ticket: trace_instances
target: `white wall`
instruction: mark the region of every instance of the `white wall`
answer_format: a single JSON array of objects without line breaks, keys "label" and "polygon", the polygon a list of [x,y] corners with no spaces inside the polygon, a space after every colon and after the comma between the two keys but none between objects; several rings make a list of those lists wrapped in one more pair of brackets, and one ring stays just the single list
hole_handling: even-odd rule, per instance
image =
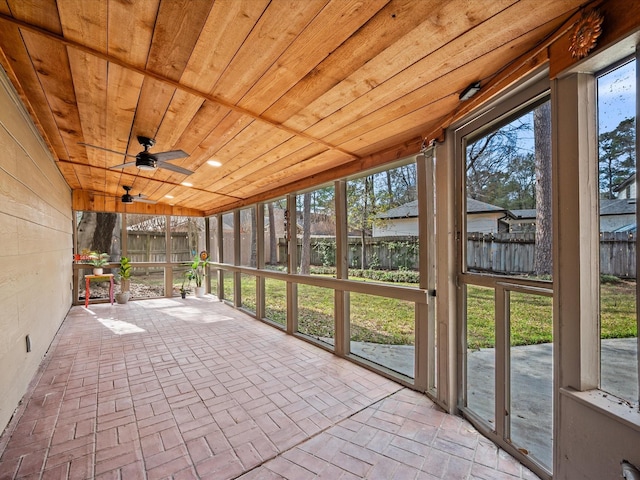
[{"label": "white wall", "polygon": [[[373,237],[394,236],[418,236],[418,221],[417,217],[411,217],[407,218],[388,219],[382,225],[374,225],[372,235]],[[499,213],[475,213],[467,215],[467,232],[492,233],[498,233],[498,220],[505,215],[501,212]]]},{"label": "white wall", "polygon": [[500,212],[501,213],[479,213],[467,214],[467,232],[490,233],[498,233],[498,219],[504,217],[504,213]]},{"label": "white wall", "polygon": [[[13,91],[3,71],[0,69],[0,315],[0,432],[5,428],[34,375],[64,317],[71,305],[72,221],[72,210],[70,189],[60,174],[50,154]],[[26,353],[26,335],[30,335],[32,352]]]},{"label": "white wall", "polygon": [[418,236],[418,219],[415,217],[410,217],[408,218],[401,218],[385,220],[383,224],[373,226],[372,237],[398,236]]},{"label": "white wall", "polygon": [[[560,427],[566,440],[562,446],[562,457],[555,477],[559,479],[585,479],[614,480],[622,478],[620,463],[624,458],[636,465],[640,465],[640,429],[634,421],[627,422],[624,418],[632,409],[620,404],[614,399],[601,394],[581,392],[581,393],[563,393],[560,397],[560,408],[562,412],[560,419]],[[613,411],[617,415],[610,415]]]}]

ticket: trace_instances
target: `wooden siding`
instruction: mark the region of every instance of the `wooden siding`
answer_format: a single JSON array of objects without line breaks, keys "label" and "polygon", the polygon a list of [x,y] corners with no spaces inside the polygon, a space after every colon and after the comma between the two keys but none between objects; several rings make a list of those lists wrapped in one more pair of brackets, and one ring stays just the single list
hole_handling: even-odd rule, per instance
[{"label": "wooden siding", "polygon": [[[0,432],[5,427],[35,374],[71,304],[72,224],[70,191],[38,133],[4,75],[0,72],[0,203],[0,244],[2,248],[2,267],[0,271],[0,383]],[[31,342],[31,352],[27,352],[26,345],[27,334]]]}]

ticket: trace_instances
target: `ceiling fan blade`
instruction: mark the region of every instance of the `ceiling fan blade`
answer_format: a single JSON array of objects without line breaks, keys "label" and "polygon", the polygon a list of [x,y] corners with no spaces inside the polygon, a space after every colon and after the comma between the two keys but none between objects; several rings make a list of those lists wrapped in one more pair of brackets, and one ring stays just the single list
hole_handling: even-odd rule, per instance
[{"label": "ceiling fan blade", "polygon": [[168,151],[156,153],[153,153],[153,156],[159,161],[167,161],[175,159],[184,158],[190,156],[185,152],[181,150],[174,150],[172,151]]},{"label": "ceiling fan blade", "polygon": [[132,161],[134,162],[129,162],[122,164],[109,167],[109,169],[113,170],[116,169],[120,169],[131,166],[135,166],[136,165],[136,161]]},{"label": "ceiling fan blade", "polygon": [[142,194],[137,194],[139,195],[133,195],[133,201],[136,202],[151,204],[155,204],[157,203],[156,201],[145,198]]},{"label": "ceiling fan blade", "polygon": [[94,145],[89,144],[81,142],[78,142],[78,145],[97,149],[116,154],[121,155],[123,155],[136,158],[134,157],[137,155],[133,155],[123,152],[121,152]]},{"label": "ceiling fan blade", "polygon": [[190,175],[194,173],[194,172],[178,166],[163,162],[159,161],[158,160],[157,167],[169,170],[186,175]]}]

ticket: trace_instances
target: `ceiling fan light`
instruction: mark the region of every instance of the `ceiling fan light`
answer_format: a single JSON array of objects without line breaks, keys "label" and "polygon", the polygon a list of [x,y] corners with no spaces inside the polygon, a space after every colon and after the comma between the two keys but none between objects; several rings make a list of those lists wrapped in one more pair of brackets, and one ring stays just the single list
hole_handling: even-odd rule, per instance
[{"label": "ceiling fan light", "polygon": [[130,204],[134,202],[134,200],[132,196],[130,194],[126,193],[121,198],[122,203],[126,204]]},{"label": "ceiling fan light", "polygon": [[145,151],[140,153],[136,157],[136,166],[141,170],[155,170],[157,166],[157,162],[155,157]]}]

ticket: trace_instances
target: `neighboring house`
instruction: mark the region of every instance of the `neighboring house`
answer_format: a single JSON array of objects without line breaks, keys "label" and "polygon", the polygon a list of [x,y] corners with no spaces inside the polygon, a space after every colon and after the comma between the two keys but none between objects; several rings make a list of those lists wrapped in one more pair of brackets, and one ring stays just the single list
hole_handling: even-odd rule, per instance
[{"label": "neighboring house", "polygon": [[[605,200],[600,200],[600,231],[608,232],[613,231],[626,231],[635,225],[635,217],[636,207],[635,200],[624,198],[622,199]],[[504,220],[509,224],[509,232],[517,233],[526,232],[535,232],[536,226],[536,209],[517,209],[509,211],[512,216]]]},{"label": "neighboring house", "polygon": [[418,213],[417,200],[415,200],[376,215],[376,222],[374,222],[372,237],[397,236],[418,236],[418,226],[417,217]]},{"label": "neighboring house", "polygon": [[608,232],[613,231],[618,231],[624,227],[636,224],[636,202],[635,198],[620,198],[611,200],[600,200],[600,231]]},{"label": "neighboring house", "polygon": [[614,188],[614,192],[617,192],[617,199],[635,199],[636,197],[637,187],[636,174],[634,173],[618,186]]},{"label": "neighboring house", "polygon": [[509,221],[513,219],[512,213],[508,210],[498,206],[476,200],[471,198],[467,198],[467,232],[488,233],[501,233],[509,231]]},{"label": "neighboring house", "polygon": [[514,218],[510,218],[507,220],[509,224],[509,232],[517,233],[528,232],[535,232],[536,226],[536,209],[515,209],[510,211]]},{"label": "neighboring house", "polygon": [[[467,197],[467,232],[489,233],[508,232],[509,224],[515,217],[506,209]],[[392,236],[418,236],[417,207],[417,199],[379,214],[376,217],[378,221],[373,228],[373,237]]]}]

